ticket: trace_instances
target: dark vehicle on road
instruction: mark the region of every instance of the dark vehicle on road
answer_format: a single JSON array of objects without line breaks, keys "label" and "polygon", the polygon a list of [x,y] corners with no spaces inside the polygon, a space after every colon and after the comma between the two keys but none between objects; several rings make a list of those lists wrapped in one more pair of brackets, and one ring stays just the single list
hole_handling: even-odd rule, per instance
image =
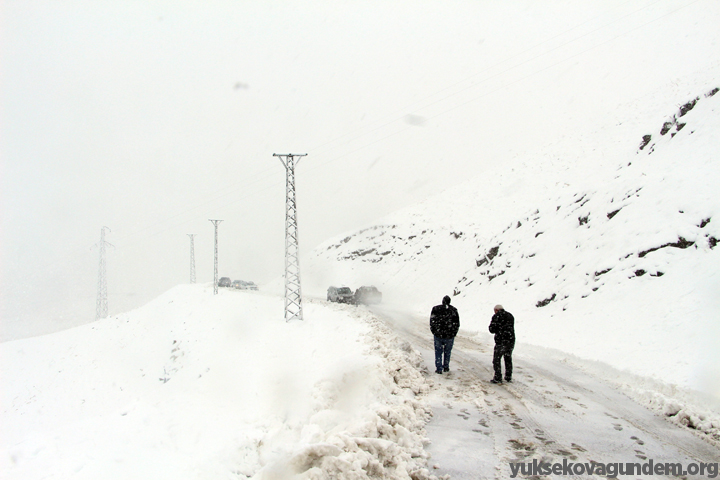
[{"label": "dark vehicle on road", "polygon": [[346,303],[350,304],[354,303],[354,295],[352,291],[349,287],[332,287],[332,286],[328,288],[327,295],[327,300],[333,302],[342,303]]},{"label": "dark vehicle on road", "polygon": [[377,304],[381,303],[382,299],[382,293],[374,286],[362,286],[357,289],[354,295],[354,304],[363,304],[368,305],[373,304]]},{"label": "dark vehicle on road", "polygon": [[221,277],[218,282],[218,286],[221,287],[231,287],[232,282],[230,281],[232,280],[228,277]]}]

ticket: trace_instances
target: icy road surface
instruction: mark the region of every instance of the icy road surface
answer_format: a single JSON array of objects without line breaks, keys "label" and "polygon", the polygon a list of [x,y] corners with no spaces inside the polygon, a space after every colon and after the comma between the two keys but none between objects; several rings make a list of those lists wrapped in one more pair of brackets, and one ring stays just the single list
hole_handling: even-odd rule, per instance
[{"label": "icy road surface", "polygon": [[[491,384],[493,344],[479,342],[460,333],[455,342],[451,357],[450,374],[434,374],[434,353],[427,318],[412,315],[377,305],[373,310],[400,337],[408,341],[421,352],[430,373],[431,393],[429,398],[435,417],[426,427],[432,443],[426,449],[432,456],[429,464],[439,476],[449,474],[451,479],[510,478],[510,462],[540,461],[552,463],[572,462],[643,463],[651,459],[655,462],[682,463],[685,468],[691,462],[720,462],[720,450],[688,430],[677,426],[654,414],[619,391],[598,379],[565,363],[547,358],[544,349],[518,343],[513,354],[514,366],[513,383],[500,385]],[[523,332],[517,332],[520,343]],[[688,476],[683,478],[708,478]]]}]

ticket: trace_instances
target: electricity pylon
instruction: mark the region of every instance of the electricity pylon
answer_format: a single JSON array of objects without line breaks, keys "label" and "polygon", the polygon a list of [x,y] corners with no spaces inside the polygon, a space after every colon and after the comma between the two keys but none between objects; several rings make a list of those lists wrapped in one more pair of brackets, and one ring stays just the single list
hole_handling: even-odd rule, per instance
[{"label": "electricity pylon", "polygon": [[190,283],[192,284],[196,283],[195,257],[194,250],[194,236],[197,234],[187,234],[190,239]]},{"label": "electricity pylon", "polygon": [[273,156],[279,157],[286,169],[286,212],[285,235],[285,318],[286,322],[294,319],[303,321],[302,300],[299,261],[298,224],[297,219],[297,208],[295,192],[295,165],[300,162],[294,158],[305,156],[308,154],[273,154]]},{"label": "electricity pylon", "polygon": [[111,245],[105,241],[105,230],[111,231],[109,227],[103,226],[101,229],[101,238],[99,244],[100,257],[98,281],[98,288],[96,304],[96,320],[106,318],[108,315],[108,300],[107,289],[106,266],[106,245]]},{"label": "electricity pylon", "polygon": [[218,224],[224,220],[210,220],[214,225],[214,294],[217,295],[218,293]]}]

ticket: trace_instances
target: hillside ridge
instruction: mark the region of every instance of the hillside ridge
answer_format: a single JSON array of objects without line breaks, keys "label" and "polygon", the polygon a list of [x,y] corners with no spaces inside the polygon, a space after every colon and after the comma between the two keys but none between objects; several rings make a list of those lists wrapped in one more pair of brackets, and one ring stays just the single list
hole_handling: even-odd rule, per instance
[{"label": "hillside ridge", "polygon": [[[573,144],[564,144],[509,163],[486,177],[473,179],[428,200],[388,216],[362,230],[332,239],[316,249],[309,267],[323,274],[313,277],[310,289],[319,293],[330,284],[375,284],[386,293],[387,302],[398,302],[417,312],[425,312],[448,292],[464,314],[463,327],[482,333],[492,304],[512,305],[525,341],[554,348],[588,359],[602,361],[629,371],[720,396],[716,362],[720,362],[711,341],[720,338],[717,300],[713,299],[720,285],[715,272],[720,270],[717,241],[720,236],[720,204],[715,190],[720,181],[720,167],[717,158],[720,121],[717,87],[688,98],[665,117],[646,122],[658,126],[637,143],[638,124],[607,137],[607,130],[595,139],[604,143],[591,145],[585,138],[576,139],[578,153],[573,155]],[[682,322],[689,312],[694,312],[690,326]],[[626,356],[641,344],[643,354]]]}]

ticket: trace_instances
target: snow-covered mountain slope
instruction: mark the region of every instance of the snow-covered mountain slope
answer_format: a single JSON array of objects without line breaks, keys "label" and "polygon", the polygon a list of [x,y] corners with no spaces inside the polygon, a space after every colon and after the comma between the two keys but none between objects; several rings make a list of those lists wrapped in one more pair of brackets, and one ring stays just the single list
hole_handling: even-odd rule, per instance
[{"label": "snow-covered mountain slope", "polygon": [[353,287],[373,283],[385,293],[385,299],[427,313],[446,294],[452,294],[465,330],[485,332],[495,304],[502,304],[515,315],[519,341],[552,347],[588,359],[601,361],[630,372],[720,396],[720,248],[715,247],[720,236],[720,94],[710,78],[698,92],[673,103],[654,96],[645,109],[635,104],[620,110],[629,116],[625,121],[601,125],[594,134],[575,138],[569,135],[521,158],[515,158],[481,178],[474,179],[422,203],[389,216],[363,230],[337,238],[318,247],[305,266],[310,278],[308,290],[320,295],[328,285],[344,283]]},{"label": "snow-covered mountain slope", "polygon": [[1,397],[0,476],[4,479],[110,479],[151,478],[155,479],[284,478],[300,473],[299,478],[359,478],[371,473],[397,478],[427,478],[424,426],[430,411],[421,398],[427,390],[419,355],[410,348],[398,348],[398,340],[367,313],[306,302],[304,322],[284,323],[282,298],[222,289],[216,297],[208,284],[176,287],[138,310],[58,333],[0,344],[0,371]]}]

